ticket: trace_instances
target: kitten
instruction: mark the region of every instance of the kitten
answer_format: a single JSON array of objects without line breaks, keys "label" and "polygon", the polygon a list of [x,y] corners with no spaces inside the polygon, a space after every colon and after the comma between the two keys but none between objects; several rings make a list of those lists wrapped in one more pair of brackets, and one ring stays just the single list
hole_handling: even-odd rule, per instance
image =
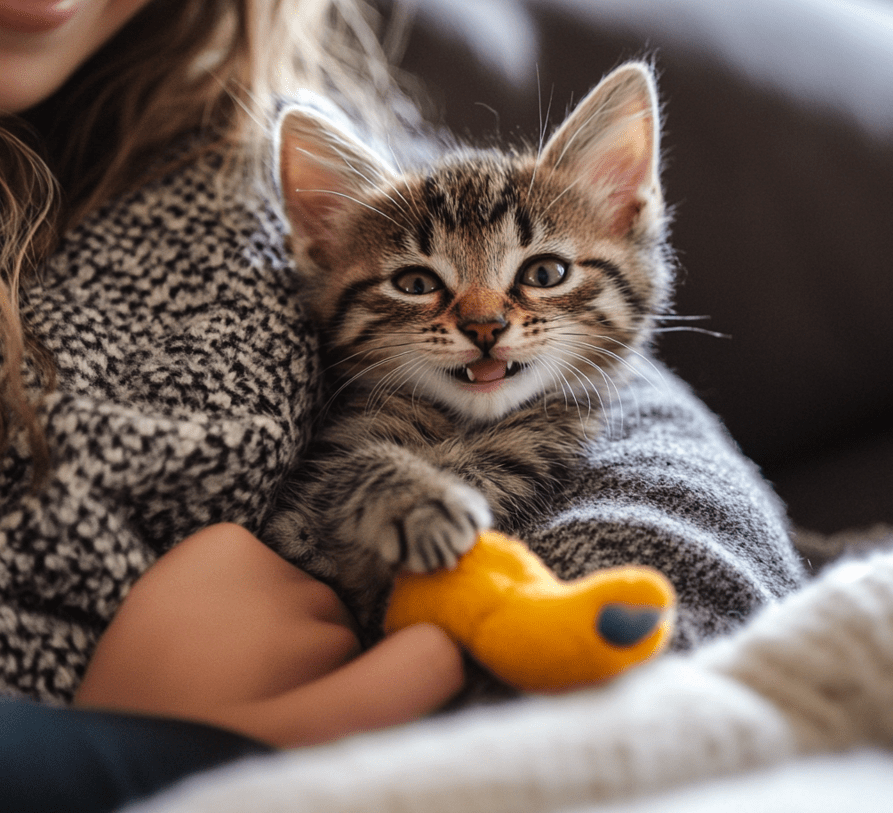
[{"label": "kitten", "polygon": [[398,171],[338,124],[308,107],[287,111],[281,120],[279,172],[306,304],[322,335],[327,359],[337,380],[327,420],[284,498],[285,508],[269,525],[268,542],[298,563],[310,537],[326,547],[338,585],[362,605],[400,566],[417,572],[452,566],[473,543],[479,530],[492,526],[512,533],[548,505],[570,476],[585,445],[599,433],[605,406],[650,338],[655,318],[666,306],[670,283],[664,206],[658,177],[659,123],[654,81],[649,67],[633,62],[612,72],[582,101],[539,151],[457,151],[420,170]]}]

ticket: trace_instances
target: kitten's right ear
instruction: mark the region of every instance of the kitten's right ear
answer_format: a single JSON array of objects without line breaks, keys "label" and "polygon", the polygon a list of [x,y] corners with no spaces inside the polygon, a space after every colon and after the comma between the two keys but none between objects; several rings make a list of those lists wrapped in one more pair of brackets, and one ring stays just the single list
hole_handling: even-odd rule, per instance
[{"label": "kitten's right ear", "polygon": [[316,110],[300,107],[286,110],[279,121],[278,173],[287,214],[295,237],[300,238],[322,239],[329,235],[335,222],[342,214],[362,205],[356,200],[359,194],[391,183],[392,173],[382,160],[341,127]]}]

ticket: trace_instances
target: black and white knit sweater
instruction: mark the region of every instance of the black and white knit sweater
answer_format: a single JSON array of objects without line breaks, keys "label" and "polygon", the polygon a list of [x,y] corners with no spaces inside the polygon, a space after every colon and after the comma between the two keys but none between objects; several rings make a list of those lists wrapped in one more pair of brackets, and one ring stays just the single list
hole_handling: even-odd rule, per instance
[{"label": "black and white knit sweater", "polygon": [[[4,454],[0,471],[0,692],[59,702],[70,701],[97,640],[134,581],[168,547],[209,523],[231,520],[261,534],[284,473],[299,463],[317,401],[318,375],[315,339],[299,307],[277,209],[249,189],[236,194],[219,183],[219,161],[208,156],[102,209],[69,235],[23,303],[23,315],[57,358],[60,386],[47,402],[44,415],[56,465],[49,483],[36,494],[29,491],[30,465],[20,443]],[[741,458],[717,422],[668,371],[632,383],[625,397],[623,416],[592,448],[584,470],[554,510],[526,534],[527,541],[563,578],[617,563],[640,562],[656,565],[674,581],[681,599],[675,645],[681,649],[734,627],[756,607],[799,586],[801,567],[789,544],[781,508],[750,463]]]},{"label": "black and white knit sweater", "polygon": [[248,192],[236,197],[219,183],[220,161],[209,157],[100,211],[72,233],[46,267],[40,285],[27,291],[23,315],[57,358],[60,385],[46,406],[47,432],[56,462],[51,482],[37,495],[29,494],[29,462],[15,449],[4,457],[0,471],[0,681],[8,692],[68,701],[98,637],[134,581],[159,554],[190,533],[219,520],[238,522],[257,532],[270,508],[276,485],[306,442],[316,387],[315,342],[296,302],[284,246],[281,220],[268,205]]}]

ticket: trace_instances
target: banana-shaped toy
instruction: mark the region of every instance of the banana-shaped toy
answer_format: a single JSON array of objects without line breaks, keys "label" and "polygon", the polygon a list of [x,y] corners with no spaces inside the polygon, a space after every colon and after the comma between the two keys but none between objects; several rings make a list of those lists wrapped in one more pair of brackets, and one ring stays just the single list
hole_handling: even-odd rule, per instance
[{"label": "banana-shaped toy", "polygon": [[652,568],[637,566],[610,568],[570,582],[560,582],[524,544],[493,531],[481,533],[475,546],[459,560],[456,568],[425,574],[399,573],[384,623],[388,633],[418,622],[431,622],[441,627],[483,665],[508,684],[527,692],[552,692],[605,680],[656,654],[667,644],[673,629],[675,593],[667,578]]}]

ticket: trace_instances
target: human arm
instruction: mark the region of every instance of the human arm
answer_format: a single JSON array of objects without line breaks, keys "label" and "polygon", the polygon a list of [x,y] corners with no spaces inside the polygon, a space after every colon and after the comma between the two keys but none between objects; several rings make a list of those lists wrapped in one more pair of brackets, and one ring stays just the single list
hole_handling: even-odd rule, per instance
[{"label": "human arm", "polygon": [[216,724],[282,747],[323,742],[351,733],[407,722],[438,709],[463,685],[462,659],[458,649],[438,628],[424,625],[409,628],[362,655],[347,611],[329,588],[290,565],[238,525],[221,524],[204,529],[172,549],[136,583],[99,644],[75,699],[77,705],[185,718]]},{"label": "human arm", "polygon": [[676,630],[671,649],[691,649],[739,627],[760,607],[800,588],[804,579],[802,566],[790,542],[784,508],[753,463],[743,457],[720,423],[669,370],[655,362],[653,367],[641,362],[640,373],[607,411],[608,424],[602,437],[590,444],[573,481],[548,513],[523,530],[522,537],[562,579],[571,579],[607,567],[632,564],[651,565],[670,579],[677,592]]}]

